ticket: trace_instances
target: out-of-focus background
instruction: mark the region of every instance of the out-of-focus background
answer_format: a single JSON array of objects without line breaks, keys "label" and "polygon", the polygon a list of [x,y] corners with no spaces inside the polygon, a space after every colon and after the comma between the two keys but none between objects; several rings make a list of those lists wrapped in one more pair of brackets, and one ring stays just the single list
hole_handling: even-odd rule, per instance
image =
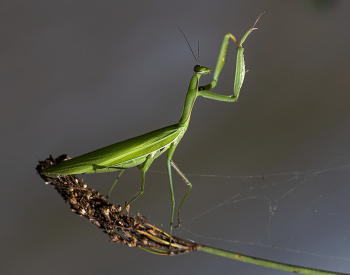
[{"label": "out-of-focus background", "polygon": [[[8,274],[227,274],[287,274],[282,272],[251,265],[199,252],[173,257],[156,256],[138,249],[109,243],[107,235],[84,219],[75,215],[51,187],[44,184],[35,171],[38,160],[67,153],[72,157],[178,122],[189,83],[196,63],[178,27],[182,29],[195,50],[200,39],[200,64],[214,68],[224,34],[231,31],[238,39],[251,27],[259,14],[268,9],[244,44],[247,73],[238,103],[231,104],[199,98],[195,104],[189,129],[175,152],[174,160],[192,182],[194,187],[182,209],[182,226],[174,231],[174,235],[200,243],[271,260],[340,272],[350,273],[350,130],[350,35],[350,1],[105,1],[4,1],[0,4],[0,56],[1,182],[1,274]],[[149,222],[168,231],[171,206],[164,155],[155,161],[147,174],[145,192],[131,207],[132,212],[149,216]],[[114,204],[122,204],[139,190],[141,176],[136,168],[125,172],[110,199]],[[231,42],[227,61],[214,92],[232,95],[236,50]],[[84,177],[85,183],[103,193],[108,191],[116,175],[112,173]],[[188,188],[174,172],[175,195],[178,204]],[[201,78],[201,84],[207,84],[211,79],[210,75]]]}]

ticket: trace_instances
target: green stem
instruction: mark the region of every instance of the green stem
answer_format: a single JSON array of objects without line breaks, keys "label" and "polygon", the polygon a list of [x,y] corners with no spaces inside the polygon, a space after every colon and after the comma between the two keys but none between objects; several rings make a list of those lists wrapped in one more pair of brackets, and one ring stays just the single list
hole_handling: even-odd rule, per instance
[{"label": "green stem", "polygon": [[277,262],[262,259],[241,254],[236,253],[215,248],[203,245],[199,245],[198,250],[204,252],[213,254],[241,261],[253,264],[267,267],[285,271],[292,272],[299,274],[304,274],[321,275],[328,274],[326,275],[345,274],[341,273],[331,272],[320,270],[292,265],[285,264]]}]

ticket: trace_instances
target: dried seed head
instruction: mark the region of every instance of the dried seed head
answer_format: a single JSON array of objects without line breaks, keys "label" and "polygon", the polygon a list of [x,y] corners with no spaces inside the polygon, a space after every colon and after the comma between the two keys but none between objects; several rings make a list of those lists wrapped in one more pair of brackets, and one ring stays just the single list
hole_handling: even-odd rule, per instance
[{"label": "dried seed head", "polygon": [[79,214],[84,215],[86,213],[85,209],[80,209],[78,210]]},{"label": "dried seed head", "polygon": [[77,200],[75,198],[71,198],[70,200],[69,198],[69,202],[74,205],[75,204],[77,204]]},{"label": "dried seed head", "polygon": [[177,238],[173,236],[172,243],[177,245],[171,247],[171,254],[169,251],[169,244],[165,243],[169,241],[169,236],[161,230],[153,226],[146,223],[147,219],[138,213],[136,217],[129,217],[130,205],[126,208],[127,214],[121,213],[122,208],[120,205],[116,206],[108,202],[99,192],[93,189],[87,189],[87,185],[82,183],[83,181],[72,175],[51,179],[48,181],[46,176],[44,176],[42,172],[44,168],[62,161],[69,158],[66,154],[59,157],[55,160],[51,157],[44,161],[40,161],[37,167],[38,174],[45,180],[45,182],[51,184],[71,207],[71,210],[81,216],[88,218],[90,222],[102,229],[109,237],[111,242],[126,244],[130,247],[138,247],[143,246],[150,250],[153,248],[157,251],[163,250],[165,255],[186,253],[197,250],[198,245]]}]

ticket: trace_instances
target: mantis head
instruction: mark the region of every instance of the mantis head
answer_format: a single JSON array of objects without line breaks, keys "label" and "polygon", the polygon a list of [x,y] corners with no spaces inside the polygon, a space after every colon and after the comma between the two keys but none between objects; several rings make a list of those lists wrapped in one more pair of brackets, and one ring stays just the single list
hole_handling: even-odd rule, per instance
[{"label": "mantis head", "polygon": [[211,72],[209,68],[199,65],[196,65],[194,68],[194,72],[198,74],[205,75],[209,73],[210,74]]}]

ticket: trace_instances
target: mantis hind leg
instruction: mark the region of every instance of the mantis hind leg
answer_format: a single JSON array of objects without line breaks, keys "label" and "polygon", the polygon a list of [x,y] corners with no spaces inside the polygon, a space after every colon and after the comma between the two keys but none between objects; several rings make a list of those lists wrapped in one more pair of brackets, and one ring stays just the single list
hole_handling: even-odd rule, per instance
[{"label": "mantis hind leg", "polygon": [[145,179],[145,175],[148,169],[152,163],[154,159],[152,155],[149,155],[144,163],[141,168],[142,172],[142,181],[140,189],[140,191],[136,194],[134,196],[123,208],[119,213],[118,216],[125,210],[127,206],[128,206],[134,201],[141,195],[142,195],[144,191]]},{"label": "mantis hind leg", "polygon": [[114,182],[107,195],[106,196],[107,199],[110,195],[117,182],[118,181],[125,170],[124,168],[122,171],[121,169],[121,171]]}]

